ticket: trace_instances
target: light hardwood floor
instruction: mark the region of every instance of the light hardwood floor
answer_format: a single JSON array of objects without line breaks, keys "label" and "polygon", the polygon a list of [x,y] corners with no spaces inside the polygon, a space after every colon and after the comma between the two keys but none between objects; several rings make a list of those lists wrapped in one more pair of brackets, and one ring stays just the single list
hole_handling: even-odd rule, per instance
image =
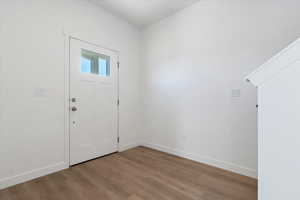
[{"label": "light hardwood floor", "polygon": [[121,153],[112,154],[108,156],[87,162],[53,174],[0,191],[0,200],[124,200],[211,200],[257,200],[257,181],[253,179],[185,159],[147,148],[143,147],[138,147]]}]

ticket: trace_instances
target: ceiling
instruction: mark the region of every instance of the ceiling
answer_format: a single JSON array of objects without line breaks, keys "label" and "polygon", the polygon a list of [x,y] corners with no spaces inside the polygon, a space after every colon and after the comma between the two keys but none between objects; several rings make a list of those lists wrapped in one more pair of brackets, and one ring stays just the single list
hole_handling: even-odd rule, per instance
[{"label": "ceiling", "polygon": [[98,4],[105,9],[125,19],[129,22],[141,28],[154,23],[166,17],[171,15],[176,12],[200,0],[91,0]]}]

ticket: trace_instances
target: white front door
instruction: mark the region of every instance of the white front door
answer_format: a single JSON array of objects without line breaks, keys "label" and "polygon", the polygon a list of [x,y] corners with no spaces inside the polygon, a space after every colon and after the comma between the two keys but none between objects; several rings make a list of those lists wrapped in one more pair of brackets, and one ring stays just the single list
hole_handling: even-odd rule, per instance
[{"label": "white front door", "polygon": [[108,154],[115,152],[118,150],[118,90],[118,57],[115,52],[75,39],[71,39],[70,44],[70,165],[76,164]]}]

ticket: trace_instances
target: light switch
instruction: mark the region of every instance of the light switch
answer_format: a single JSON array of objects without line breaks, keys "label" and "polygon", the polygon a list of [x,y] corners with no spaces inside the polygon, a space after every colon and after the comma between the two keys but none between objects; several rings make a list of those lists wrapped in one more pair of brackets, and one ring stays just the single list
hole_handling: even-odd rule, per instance
[{"label": "light switch", "polygon": [[239,98],[241,95],[241,90],[239,89],[232,89],[232,97],[235,98]]},{"label": "light switch", "polygon": [[48,96],[48,90],[44,88],[37,88],[35,89],[34,89],[33,93],[33,97],[39,98],[43,98]]}]

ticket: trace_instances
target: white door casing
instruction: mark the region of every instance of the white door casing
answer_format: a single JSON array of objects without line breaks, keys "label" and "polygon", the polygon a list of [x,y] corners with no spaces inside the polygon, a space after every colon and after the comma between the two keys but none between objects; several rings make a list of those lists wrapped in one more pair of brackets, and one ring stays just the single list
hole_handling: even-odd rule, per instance
[{"label": "white door casing", "polygon": [[[71,39],[70,42],[70,165],[72,165],[112,153],[118,151],[118,56],[116,52],[85,42],[75,39]],[[89,52],[104,56],[108,59],[108,75],[99,75],[99,68],[97,72],[82,72],[81,66],[82,52]]]}]

